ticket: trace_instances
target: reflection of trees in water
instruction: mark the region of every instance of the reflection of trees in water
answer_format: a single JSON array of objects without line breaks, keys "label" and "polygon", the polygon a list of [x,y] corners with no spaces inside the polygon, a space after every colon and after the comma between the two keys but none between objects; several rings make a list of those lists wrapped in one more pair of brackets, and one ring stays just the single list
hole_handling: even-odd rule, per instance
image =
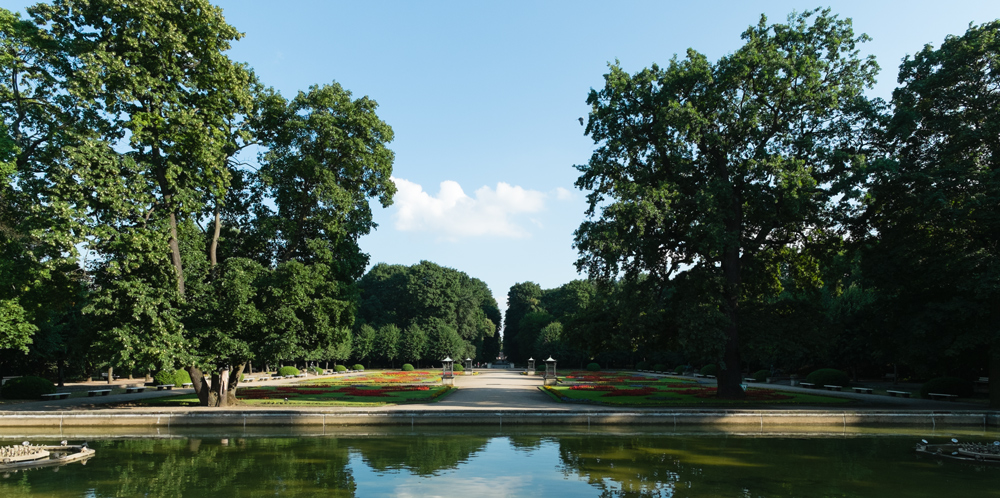
[{"label": "reflection of trees in water", "polygon": [[366,464],[376,471],[405,470],[421,476],[435,475],[442,470],[456,468],[485,447],[490,437],[464,436],[432,436],[426,437],[414,436],[383,438],[340,439],[341,444],[349,446],[354,451],[358,452]]},{"label": "reflection of trees in water", "polygon": [[[926,494],[929,490],[947,496],[956,483],[927,472],[930,462],[915,460],[910,441],[897,438],[830,438],[788,439],[736,437],[622,437],[581,436],[558,438],[563,473],[579,475],[601,491],[601,497],[654,497],[693,494],[702,496],[876,496],[892,491],[900,495]],[[955,467],[948,471],[971,477],[970,469]]]},{"label": "reflection of trees in water", "polygon": [[509,436],[508,440],[510,444],[515,450],[529,452],[540,448],[543,442],[552,438],[537,436],[523,436]]}]

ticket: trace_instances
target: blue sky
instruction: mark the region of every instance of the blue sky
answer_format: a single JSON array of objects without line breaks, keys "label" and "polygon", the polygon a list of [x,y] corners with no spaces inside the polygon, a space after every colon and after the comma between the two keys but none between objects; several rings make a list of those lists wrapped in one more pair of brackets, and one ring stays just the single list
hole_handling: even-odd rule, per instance
[{"label": "blue sky", "polygon": [[[618,59],[630,73],[667,60],[691,47],[715,60],[741,46],[739,35],[765,13],[771,22],[784,21],[788,13],[826,5],[874,40],[861,46],[862,54],[874,54],[882,67],[879,82],[869,95],[889,98],[900,60],[928,43],[939,44],[947,34],[963,34],[970,22],[981,23],[1000,18],[1000,1],[843,1],[818,4],[791,2],[546,1],[286,1],[217,0],[229,22],[247,35],[230,52],[232,59],[249,63],[261,78],[289,98],[315,84],[338,82],[358,96],[367,95],[379,103],[378,115],[394,128],[394,176],[401,191],[392,207],[374,209],[379,228],[360,242],[372,261],[405,264],[427,260],[463,271],[486,282],[504,309],[507,289],[514,283],[532,280],[549,289],[576,278],[573,234],[585,214],[584,194],[572,187],[578,173],[572,165],[586,163],[595,146],[576,119],[587,115],[586,93],[601,86],[608,62]],[[20,10],[34,2],[6,1],[5,9]]]}]

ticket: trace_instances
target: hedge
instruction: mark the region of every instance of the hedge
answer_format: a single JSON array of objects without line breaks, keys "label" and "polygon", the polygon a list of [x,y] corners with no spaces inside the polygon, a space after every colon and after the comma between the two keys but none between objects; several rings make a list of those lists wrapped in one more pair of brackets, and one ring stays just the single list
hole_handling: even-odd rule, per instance
[{"label": "hedge", "polygon": [[706,376],[716,376],[718,372],[718,367],[714,364],[710,364],[701,368],[699,374]]},{"label": "hedge", "polygon": [[55,384],[46,379],[33,376],[25,376],[9,380],[4,384],[0,390],[0,396],[7,399],[38,399],[43,394],[52,394],[56,392]]},{"label": "hedge", "polygon": [[414,371],[414,367],[411,364],[407,363],[402,366],[402,371]]},{"label": "hedge", "polygon": [[355,364],[352,368],[353,370],[358,371],[364,371],[364,366],[360,364]]},{"label": "hedge", "polygon": [[598,363],[589,363],[586,368],[589,371],[600,371],[601,369]]},{"label": "hedge", "polygon": [[454,371],[462,372],[464,371],[464,367],[463,365],[459,363],[455,363],[454,366]]},{"label": "hedge", "polygon": [[638,363],[637,361],[635,368],[640,371],[648,370],[649,366],[647,362],[645,361],[639,361]]},{"label": "hedge", "polygon": [[925,398],[929,398],[929,393],[942,394],[949,394],[964,398],[972,397],[974,392],[974,385],[971,381],[956,377],[938,377],[930,380],[923,384],[920,390],[921,397]]},{"label": "hedge", "polygon": [[811,373],[806,377],[805,382],[814,384],[815,388],[821,388],[826,385],[835,385],[847,387],[851,384],[848,375],[844,372],[839,370],[826,368],[817,370]]},{"label": "hedge", "polygon": [[765,382],[770,375],[770,371],[763,369],[755,372],[752,376],[756,382]]},{"label": "hedge", "polygon": [[336,365],[335,366],[334,370],[337,372],[343,372],[347,371],[347,367],[343,365],[338,365],[340,364]]},{"label": "hedge", "polygon": [[279,368],[278,372],[277,372],[279,376],[283,377],[289,375],[297,376],[301,373],[296,367],[292,366],[286,366]]}]

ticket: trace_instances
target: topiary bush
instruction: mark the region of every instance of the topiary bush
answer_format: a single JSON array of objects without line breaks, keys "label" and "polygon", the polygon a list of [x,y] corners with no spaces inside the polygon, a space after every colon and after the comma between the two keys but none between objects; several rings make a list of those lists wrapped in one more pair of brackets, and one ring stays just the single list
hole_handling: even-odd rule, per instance
[{"label": "topiary bush", "polygon": [[687,367],[684,365],[679,365],[674,369],[674,373],[680,375],[678,374],[683,374]]},{"label": "topiary bush", "polygon": [[763,369],[755,372],[752,376],[756,382],[765,382],[770,375],[770,370]]},{"label": "topiary bush", "polygon": [[185,369],[179,369],[175,371],[174,381],[175,385],[180,386],[187,383],[192,383],[190,375]]},{"label": "topiary bush", "polygon": [[278,369],[278,375],[282,377],[289,375],[295,376],[300,374],[300,370],[293,366],[285,366]]},{"label": "topiary bush", "polygon": [[347,367],[343,365],[335,365],[335,366],[334,370],[337,372],[345,372],[347,369]]},{"label": "topiary bush", "polygon": [[52,394],[56,392],[54,383],[46,379],[33,376],[25,376],[9,380],[4,384],[0,390],[0,396],[7,399],[38,399],[43,394]]},{"label": "topiary bush", "polygon": [[454,371],[462,372],[464,371],[464,367],[463,365],[459,363],[455,363],[454,366]]},{"label": "topiary bush", "polygon": [[661,372],[668,371],[667,366],[661,363],[657,364],[653,365],[652,370],[656,372]]},{"label": "topiary bush", "polygon": [[321,368],[314,366],[308,368],[309,372],[315,375],[322,375],[323,371]]},{"label": "topiary bush", "polygon": [[718,372],[718,367],[714,364],[710,364],[701,368],[699,374],[706,376],[716,376]]},{"label": "topiary bush", "polygon": [[414,371],[414,367],[411,364],[407,363],[402,366],[402,371]]},{"label": "topiary bush", "polygon": [[844,387],[848,387],[850,383],[848,375],[844,372],[836,369],[831,369],[820,369],[813,372],[806,377],[805,382],[814,384],[816,388],[821,388],[826,385],[836,385]]},{"label": "topiary bush", "polygon": [[164,385],[175,384],[176,375],[174,370],[164,370],[156,373],[153,377],[154,383],[158,385]]},{"label": "topiary bush", "polygon": [[355,364],[352,368],[353,370],[360,371],[364,371],[364,366],[360,364]]},{"label": "topiary bush", "polygon": [[938,377],[930,380],[923,384],[920,390],[921,397],[925,398],[929,398],[929,393],[942,394],[950,394],[965,398],[972,397],[974,393],[974,387],[973,382],[956,377]]},{"label": "topiary bush", "polygon": [[649,368],[649,364],[645,361],[641,361],[637,362],[635,367],[636,369],[641,371],[650,369]]},{"label": "topiary bush", "polygon": [[601,369],[598,363],[596,363],[592,362],[587,365],[586,368],[588,371],[592,371],[597,372],[595,371],[600,371]]}]

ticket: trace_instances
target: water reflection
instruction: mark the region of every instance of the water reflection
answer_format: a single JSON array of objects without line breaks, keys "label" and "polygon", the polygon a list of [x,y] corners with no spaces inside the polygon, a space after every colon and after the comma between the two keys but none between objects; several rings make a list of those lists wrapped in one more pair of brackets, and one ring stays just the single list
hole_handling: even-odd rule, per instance
[{"label": "water reflection", "polygon": [[0,480],[0,497],[11,498],[46,496],[252,497],[259,496],[439,496],[443,495],[660,497],[683,496],[950,496],[999,496],[1000,468],[921,459],[912,452],[914,437],[878,437],[774,438],[715,435],[641,434],[627,435],[553,434],[539,433],[480,434],[400,434],[330,437],[258,437],[240,436],[90,441],[99,454],[86,465],[70,465],[59,469],[14,473]]}]

